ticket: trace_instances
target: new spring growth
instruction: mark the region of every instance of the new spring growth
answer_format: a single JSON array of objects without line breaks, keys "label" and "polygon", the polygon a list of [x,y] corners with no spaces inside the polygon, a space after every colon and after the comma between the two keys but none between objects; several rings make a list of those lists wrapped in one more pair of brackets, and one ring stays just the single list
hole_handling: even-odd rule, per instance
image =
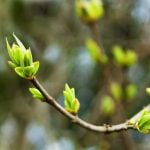
[{"label": "new spring growth", "polygon": [[108,95],[104,95],[101,100],[100,107],[100,109],[102,112],[103,113],[105,114],[103,115],[110,116],[114,113],[115,109],[115,104],[113,99]]},{"label": "new spring growth", "polygon": [[65,109],[69,112],[75,115],[77,114],[80,107],[80,104],[78,100],[75,96],[75,92],[74,88],[70,88],[67,83],[66,85],[65,83],[65,90],[63,91],[64,97],[64,101]]},{"label": "new spring growth", "polygon": [[101,0],[76,0],[75,3],[75,7],[76,13],[81,19],[87,23],[91,23],[96,21],[102,17],[104,13],[103,4]]},{"label": "new spring growth", "polygon": [[34,88],[29,88],[30,93],[31,93],[33,98],[38,99],[43,101],[44,99],[44,97],[38,89]]},{"label": "new spring growth", "polygon": [[94,61],[98,63],[106,64],[108,61],[108,57],[103,53],[101,49],[95,41],[90,38],[86,40],[86,45],[88,52],[92,59]]},{"label": "new spring growth", "polygon": [[149,96],[150,94],[150,88],[146,88],[146,91]]},{"label": "new spring growth", "polygon": [[117,63],[120,65],[124,66],[129,67],[134,64],[136,63],[137,59],[137,54],[132,50],[123,50],[121,46],[116,45],[116,47],[115,45],[112,49],[112,51],[114,58],[114,59],[116,62]]},{"label": "new spring growth", "polygon": [[146,108],[145,108],[142,113],[140,117],[136,123],[135,125],[136,129],[138,129],[140,132],[145,133],[150,133],[150,111]]},{"label": "new spring growth", "polygon": [[30,48],[26,49],[24,45],[22,43],[17,37],[17,35],[16,37],[14,33],[13,35],[15,39],[17,44],[14,43],[11,47],[7,39],[6,40],[7,49],[10,59],[10,61],[8,61],[9,65],[13,68],[18,75],[24,78],[31,79],[32,79],[37,72],[39,68],[39,63],[38,61],[34,62],[33,63],[32,54]]}]

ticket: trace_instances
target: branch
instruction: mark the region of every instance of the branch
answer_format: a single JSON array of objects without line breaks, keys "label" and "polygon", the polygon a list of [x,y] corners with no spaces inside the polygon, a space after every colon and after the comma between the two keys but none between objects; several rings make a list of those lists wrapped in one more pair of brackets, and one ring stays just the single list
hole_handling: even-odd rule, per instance
[{"label": "branch", "polygon": [[[103,126],[99,126],[91,124],[79,118],[79,117],[72,114],[67,111],[66,110],[66,109],[61,106],[54,98],[47,93],[47,92],[42,86],[39,82],[35,76],[34,78],[30,79],[31,83],[42,93],[45,99],[44,102],[48,103],[49,104],[59,111],[61,113],[68,118],[74,123],[82,127],[91,131],[103,133],[108,133],[117,132],[130,129],[136,129],[133,127],[134,126],[128,123],[130,122],[126,121],[123,123],[115,125],[108,125],[104,124]],[[139,116],[139,113],[138,114]]]}]

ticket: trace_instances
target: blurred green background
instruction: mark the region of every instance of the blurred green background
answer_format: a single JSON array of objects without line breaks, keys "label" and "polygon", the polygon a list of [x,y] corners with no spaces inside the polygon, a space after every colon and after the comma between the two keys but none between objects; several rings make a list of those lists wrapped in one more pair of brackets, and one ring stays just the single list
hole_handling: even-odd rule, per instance
[{"label": "blurred green background", "polygon": [[[63,105],[63,96],[62,92],[66,82],[72,87],[76,88],[76,94],[81,103],[81,107],[78,115],[85,120],[98,125],[106,123],[110,123],[117,124],[132,116],[150,102],[150,98],[146,94],[144,89],[150,85],[150,5],[150,0],[103,0],[105,12],[104,16],[98,23],[98,33],[101,38],[101,44],[112,62],[106,65],[94,63],[89,54],[85,45],[86,38],[91,37],[90,29],[76,16],[74,8],[74,0],[0,0],[0,149],[3,150],[112,150],[131,150],[150,150],[150,135],[146,135],[133,131],[127,131],[119,133],[108,134],[106,135],[87,131],[73,124],[66,118],[50,106],[37,100],[33,100],[28,90],[32,85],[25,80],[19,77],[8,67],[7,63],[8,57],[5,42],[6,36],[13,43],[12,33],[14,32],[22,41],[26,47],[30,46],[33,53],[34,60],[40,60],[40,68],[37,76],[42,84],[52,96],[56,98],[59,103]],[[109,88],[111,81],[119,82],[120,85],[124,80],[137,86],[137,92],[133,99],[128,101],[123,97],[121,102],[113,101],[114,110],[109,115],[104,113],[101,107],[103,95],[108,95]],[[128,68],[122,68],[112,60],[112,47],[117,44],[122,46],[125,49],[134,49],[138,56],[138,60],[135,64]],[[112,104],[108,100],[104,107]]]}]

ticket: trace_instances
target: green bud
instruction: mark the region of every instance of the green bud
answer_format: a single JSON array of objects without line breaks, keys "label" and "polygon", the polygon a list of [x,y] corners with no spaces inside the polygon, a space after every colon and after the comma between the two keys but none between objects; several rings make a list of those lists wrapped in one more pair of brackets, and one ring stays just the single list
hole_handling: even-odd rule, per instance
[{"label": "green bud", "polygon": [[76,0],[75,3],[75,7],[76,13],[81,19],[87,23],[95,22],[96,21],[102,17],[104,13],[103,5],[101,0]]},{"label": "green bud", "polygon": [[123,66],[125,66],[129,67],[134,64],[136,63],[137,59],[137,55],[134,51],[130,50],[123,51],[125,50],[121,49],[123,48],[119,46],[114,46],[112,50],[113,56],[114,56],[114,60],[119,64]]},{"label": "green bud", "polygon": [[146,88],[146,92],[149,96],[150,94],[150,88]]},{"label": "green bud", "polygon": [[65,83],[65,90],[63,91],[64,97],[64,104],[67,111],[75,115],[75,113],[76,115],[80,107],[80,104],[78,100],[75,96],[75,92],[74,88],[70,88],[67,83],[66,85]]},{"label": "green bud", "polygon": [[89,38],[86,42],[86,46],[89,53],[93,61],[103,63],[104,64],[108,62],[108,57],[103,53],[101,49],[94,40],[93,40]]},{"label": "green bud", "polygon": [[136,127],[140,132],[145,133],[150,133],[150,114],[149,110],[145,108],[142,113],[136,124]]},{"label": "green bud", "polygon": [[24,57],[24,65],[27,66],[31,66],[33,62],[32,58],[32,54],[30,49],[28,50],[26,50]]},{"label": "green bud", "polygon": [[130,50],[127,50],[126,53],[125,65],[130,66],[136,63],[137,59],[137,55],[134,51]]},{"label": "green bud", "polygon": [[33,76],[37,73],[39,66],[39,62],[33,62],[32,55],[30,48],[28,49],[26,49],[20,40],[13,34],[13,35],[15,39],[17,44],[13,44],[12,47],[10,45],[7,39],[6,38],[6,43],[9,56],[11,60],[12,61],[8,61],[9,65],[13,68],[18,75],[24,78],[28,78],[29,79],[33,78]]},{"label": "green bud", "polygon": [[124,64],[124,60],[126,56],[125,55],[123,49],[119,46],[117,45],[112,48],[112,52],[114,57],[114,60],[119,64]]},{"label": "green bud", "polygon": [[38,89],[34,88],[29,88],[30,93],[31,93],[33,98],[41,100],[44,100],[44,97]]},{"label": "green bud", "polygon": [[133,84],[128,84],[130,85],[127,85],[126,89],[126,93],[128,100],[130,100],[134,98],[136,96],[137,92],[137,86]]},{"label": "green bud", "polygon": [[117,83],[113,82],[110,87],[110,89],[111,93],[115,100],[119,100],[117,101],[121,100],[122,96],[122,90],[121,86]]},{"label": "green bud", "polygon": [[33,65],[25,67],[15,67],[15,71],[20,77],[28,79],[32,79],[37,72],[39,67],[39,62],[34,62]]},{"label": "green bud", "polygon": [[102,97],[101,102],[100,108],[103,113],[108,116],[111,116],[115,110],[115,104],[113,100],[110,96],[106,95]]}]

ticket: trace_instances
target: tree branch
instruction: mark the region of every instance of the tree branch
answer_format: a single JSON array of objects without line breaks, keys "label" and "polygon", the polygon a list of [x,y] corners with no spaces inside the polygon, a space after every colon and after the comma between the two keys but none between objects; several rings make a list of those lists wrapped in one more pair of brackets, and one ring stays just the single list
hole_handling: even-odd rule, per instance
[{"label": "tree branch", "polygon": [[[91,131],[103,133],[108,133],[117,132],[130,129],[136,129],[128,122],[130,121],[126,121],[123,123],[115,125],[108,125],[104,124],[103,126],[99,126],[91,124],[79,118],[79,117],[72,114],[67,111],[66,110],[66,109],[61,106],[54,98],[47,93],[47,92],[42,86],[39,82],[36,77],[35,77],[30,80],[33,85],[42,93],[45,99],[44,102],[45,102],[51,105],[61,113],[68,118],[74,123],[82,127]],[[138,117],[136,117],[136,116],[141,114],[141,110],[140,112],[136,114],[136,115],[131,118],[132,120]],[[147,106],[149,109],[150,105]]]}]

